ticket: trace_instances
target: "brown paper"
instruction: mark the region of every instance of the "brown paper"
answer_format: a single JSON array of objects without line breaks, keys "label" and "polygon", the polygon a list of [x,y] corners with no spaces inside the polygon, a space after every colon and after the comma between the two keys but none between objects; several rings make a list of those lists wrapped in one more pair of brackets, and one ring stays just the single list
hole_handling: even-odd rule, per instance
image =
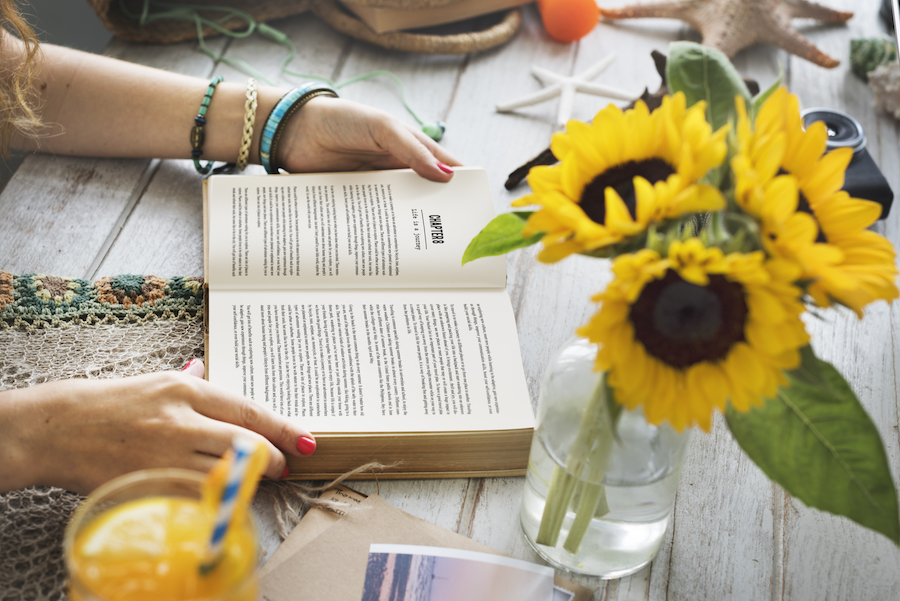
[{"label": "brown paper", "polygon": [[[359,502],[358,506],[347,509],[346,515],[340,516],[318,509],[310,510],[282,546],[287,546],[285,551],[277,550],[270,561],[276,558],[276,564],[261,571],[260,586],[260,598],[264,601],[294,601],[299,598],[308,599],[339,599],[343,601],[359,601],[362,597],[370,543],[419,545],[451,548],[503,555],[499,552],[468,538],[422,520],[393,507],[375,494]],[[555,576],[555,585],[575,594],[573,601],[590,601],[592,590]]]},{"label": "brown paper", "polygon": [[353,507],[359,506],[367,497],[363,494],[343,486],[338,485],[325,491],[321,494],[320,499],[338,504],[344,504],[348,507],[320,507],[309,510],[304,516],[299,525],[294,528],[290,535],[273,553],[259,571],[259,577],[263,578],[276,567],[296,553],[300,549],[345,515]]}]

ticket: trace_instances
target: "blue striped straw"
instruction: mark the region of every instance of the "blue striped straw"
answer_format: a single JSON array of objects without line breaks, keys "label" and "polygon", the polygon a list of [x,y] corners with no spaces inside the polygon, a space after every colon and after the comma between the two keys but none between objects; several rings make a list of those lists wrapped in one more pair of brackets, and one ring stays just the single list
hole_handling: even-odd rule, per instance
[{"label": "blue striped straw", "polygon": [[201,565],[200,571],[205,574],[215,567],[220,558],[225,537],[235,509],[239,490],[243,481],[250,458],[256,448],[256,442],[244,436],[238,436],[233,439],[232,448],[234,457],[229,468],[228,477],[223,490],[210,543],[207,563]]}]

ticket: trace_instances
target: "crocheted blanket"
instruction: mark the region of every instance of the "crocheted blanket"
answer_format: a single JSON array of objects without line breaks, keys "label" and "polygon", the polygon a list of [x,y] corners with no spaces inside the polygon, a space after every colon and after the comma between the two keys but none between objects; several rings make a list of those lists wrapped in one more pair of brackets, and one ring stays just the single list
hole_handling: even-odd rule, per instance
[{"label": "crocheted blanket", "polygon": [[[123,275],[93,281],[35,274],[15,275],[0,270],[0,391],[67,378],[112,378],[180,368],[191,358],[203,356],[203,278],[191,277],[160,278],[155,276]],[[65,525],[81,497],[67,491],[47,487],[27,489],[0,495],[0,600],[65,600],[65,573],[62,557],[62,538]]]}]

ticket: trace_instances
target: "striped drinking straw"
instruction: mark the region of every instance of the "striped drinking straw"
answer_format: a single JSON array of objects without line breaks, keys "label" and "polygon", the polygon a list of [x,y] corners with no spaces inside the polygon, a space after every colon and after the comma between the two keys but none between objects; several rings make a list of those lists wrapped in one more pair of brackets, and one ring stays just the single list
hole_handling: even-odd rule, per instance
[{"label": "striped drinking straw", "polygon": [[200,573],[205,574],[214,569],[221,557],[224,540],[236,506],[239,491],[245,475],[250,458],[256,449],[256,442],[246,437],[238,436],[233,439],[232,445],[233,459],[229,467],[228,476],[224,486],[210,542],[207,562],[200,566]]}]

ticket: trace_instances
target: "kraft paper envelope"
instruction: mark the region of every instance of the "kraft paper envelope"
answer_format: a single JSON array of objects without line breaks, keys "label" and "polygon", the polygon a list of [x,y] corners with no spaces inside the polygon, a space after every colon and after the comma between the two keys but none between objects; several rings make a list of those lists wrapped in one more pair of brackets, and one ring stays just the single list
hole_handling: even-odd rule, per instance
[{"label": "kraft paper envelope", "polygon": [[366,500],[367,496],[341,485],[337,485],[321,493],[320,499],[346,505],[346,507],[324,507],[311,509],[304,516],[300,523],[294,528],[289,536],[272,554],[258,572],[260,580],[270,572],[346,514],[349,509],[359,505]]},{"label": "kraft paper envelope", "polygon": [[[422,520],[393,507],[375,494],[357,503],[350,500],[344,516],[317,509],[311,509],[260,572],[260,600],[265,601],[294,601],[298,599],[333,599],[343,601],[359,601],[362,597],[370,544],[401,544],[453,548],[503,555],[497,551],[466,537]],[[555,585],[573,593],[573,601],[589,601],[592,595],[591,590],[556,576]]]}]

